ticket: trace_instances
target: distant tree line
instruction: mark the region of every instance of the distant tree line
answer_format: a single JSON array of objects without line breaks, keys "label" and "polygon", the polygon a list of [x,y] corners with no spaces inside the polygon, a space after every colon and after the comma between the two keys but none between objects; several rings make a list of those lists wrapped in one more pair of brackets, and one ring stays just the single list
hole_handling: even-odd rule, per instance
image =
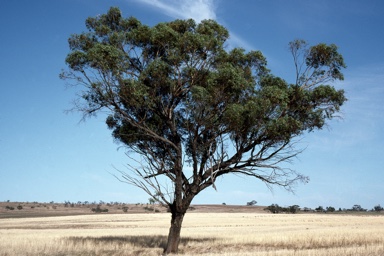
[{"label": "distant tree line", "polygon": [[[301,208],[297,205],[288,206],[286,207],[282,207],[277,204],[271,204],[271,205],[265,208],[264,210],[269,211],[276,214],[279,213],[296,213],[300,211],[307,212],[321,212],[325,213],[330,212],[336,212],[335,208],[331,206],[326,207],[320,206],[314,209],[312,209],[307,207]],[[349,209],[344,208],[344,209],[339,208],[337,212],[367,212],[368,210],[361,207],[361,205],[355,204]],[[384,208],[379,204],[371,208],[370,212],[380,212],[384,210]]]},{"label": "distant tree line", "polygon": [[[370,210],[366,209],[362,207],[358,204],[353,205],[351,208],[338,208],[337,211],[335,207],[329,206],[327,207],[319,206],[313,209],[308,207],[304,207],[302,208],[298,205],[294,205],[282,207],[277,204],[271,204],[271,205],[263,209],[272,213],[296,213],[301,211],[304,212],[316,212],[320,213],[345,212],[380,212],[384,211],[384,208],[380,204],[376,205]],[[77,203],[68,201],[63,202],[64,207],[93,206],[97,206],[91,209],[94,213],[103,212],[108,212],[108,208],[100,208],[104,205],[109,206],[122,206],[122,210],[127,213],[128,209],[125,203],[115,201],[107,203],[101,200],[99,202],[79,201]],[[19,203],[18,203],[17,207],[10,205],[5,206],[5,210],[13,210],[16,208],[19,210],[23,210],[23,206]],[[245,203],[248,206],[253,206],[257,204],[257,200],[253,200]],[[148,207],[148,202],[145,210],[158,212],[155,208]],[[156,201],[150,197],[149,201],[149,205],[154,205]],[[12,202],[10,200],[6,200],[7,204]],[[144,204],[141,203],[137,203],[136,206]],[[54,201],[52,201],[48,204],[54,204]],[[33,204],[41,204],[37,202],[33,202]],[[56,209],[56,206],[52,206],[53,209]],[[226,205],[226,203],[222,203],[222,205]],[[31,206],[31,208],[35,208],[35,206]],[[45,204],[42,206],[47,207]]]}]

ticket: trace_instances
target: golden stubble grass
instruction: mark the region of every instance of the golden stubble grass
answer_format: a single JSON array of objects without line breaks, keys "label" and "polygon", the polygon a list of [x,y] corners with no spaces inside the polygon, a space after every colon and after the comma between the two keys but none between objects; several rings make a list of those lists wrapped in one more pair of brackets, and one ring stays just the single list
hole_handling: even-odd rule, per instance
[{"label": "golden stubble grass", "polygon": [[[294,215],[284,214],[277,215],[269,214],[235,213],[198,213],[188,212],[183,224],[180,254],[187,255],[315,255],[384,255],[384,215],[377,215],[298,214]],[[62,217],[7,219],[0,219],[0,255],[150,255],[161,255],[162,249],[166,242],[169,227],[170,215],[163,213],[155,214],[109,214]]]}]

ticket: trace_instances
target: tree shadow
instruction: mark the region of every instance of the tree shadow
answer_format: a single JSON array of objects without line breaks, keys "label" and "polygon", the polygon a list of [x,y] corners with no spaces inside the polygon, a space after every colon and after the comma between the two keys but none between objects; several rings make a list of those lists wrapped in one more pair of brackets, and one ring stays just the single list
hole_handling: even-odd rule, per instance
[{"label": "tree shadow", "polygon": [[[96,245],[101,246],[109,244],[118,244],[116,245],[130,244],[136,247],[149,248],[165,248],[167,243],[167,236],[157,235],[150,236],[146,235],[140,236],[131,236],[116,236],[86,237],[75,236],[66,238],[67,241],[76,245],[85,244],[92,244]],[[191,243],[205,243],[208,241],[212,242],[216,240],[215,238],[200,238],[182,237],[180,240],[180,245],[185,246]]]}]

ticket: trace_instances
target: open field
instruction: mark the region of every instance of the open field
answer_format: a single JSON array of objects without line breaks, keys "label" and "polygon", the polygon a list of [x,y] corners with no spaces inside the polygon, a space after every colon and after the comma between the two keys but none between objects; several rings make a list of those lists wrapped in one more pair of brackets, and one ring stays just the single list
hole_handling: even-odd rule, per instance
[{"label": "open field", "polygon": [[[384,216],[371,214],[361,215],[319,214],[281,214],[277,215],[264,213],[241,212],[209,213],[196,210],[186,214],[183,227],[180,254],[185,255],[315,255],[323,256],[336,255],[384,255]],[[99,214],[68,216],[21,218],[0,218],[0,255],[151,255],[161,255],[168,231],[170,218],[169,213],[154,213],[108,214]]]}]

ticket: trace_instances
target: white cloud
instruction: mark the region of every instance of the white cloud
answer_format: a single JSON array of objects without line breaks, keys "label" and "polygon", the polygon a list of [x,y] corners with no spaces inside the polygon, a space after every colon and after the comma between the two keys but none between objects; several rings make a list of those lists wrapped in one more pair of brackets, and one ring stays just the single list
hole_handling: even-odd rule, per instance
[{"label": "white cloud", "polygon": [[205,19],[211,19],[216,20],[215,5],[214,0],[141,0],[140,3],[144,3],[151,6],[159,9],[172,18],[176,18],[187,19],[191,18],[198,22]]},{"label": "white cloud", "polygon": [[252,45],[242,38],[236,35],[235,33],[231,32],[230,33],[230,37],[228,41],[229,41],[230,48],[238,47],[242,48],[246,50],[254,50],[254,49],[253,45]]},{"label": "white cloud", "polygon": [[[188,19],[192,18],[197,22],[201,22],[202,20],[207,19],[217,20],[218,18],[216,14],[217,4],[218,0],[136,0],[137,2],[151,6],[157,9],[167,15],[173,18],[178,19]],[[228,43],[229,48],[240,47],[245,49],[250,50],[254,48],[252,45],[232,31],[230,31],[230,37]]]}]

